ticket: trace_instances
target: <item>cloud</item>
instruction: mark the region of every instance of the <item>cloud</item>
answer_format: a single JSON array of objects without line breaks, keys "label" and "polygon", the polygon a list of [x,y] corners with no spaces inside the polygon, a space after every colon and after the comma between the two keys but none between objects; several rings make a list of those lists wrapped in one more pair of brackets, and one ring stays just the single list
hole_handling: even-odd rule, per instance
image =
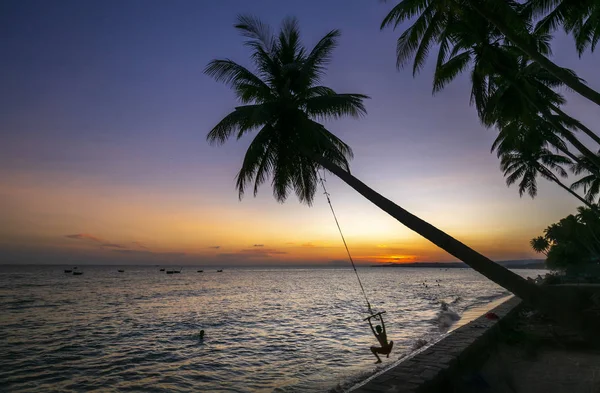
[{"label": "cloud", "polygon": [[141,242],[137,241],[132,242],[133,245],[143,249],[148,249],[148,247]]},{"label": "cloud", "polygon": [[235,259],[250,259],[271,258],[272,256],[281,255],[287,254],[287,252],[274,249],[264,248],[255,248],[251,249],[243,249],[235,252],[218,254],[218,258]]},{"label": "cloud", "polygon": [[296,243],[294,242],[287,242],[284,244],[289,245],[293,245]]},{"label": "cloud", "polygon": [[66,235],[65,238],[78,239],[86,239],[98,242],[102,242],[103,240],[95,236],[88,234],[83,233],[79,234]]},{"label": "cloud", "polygon": [[264,244],[254,244],[253,247],[264,247]]},{"label": "cloud", "polygon": [[72,239],[92,242],[99,245],[102,248],[110,248],[112,252],[135,257],[135,256],[152,257],[162,257],[175,258],[185,256],[185,253],[177,252],[155,252],[150,250],[142,243],[137,241],[131,242],[131,244],[142,249],[132,249],[116,243],[111,243],[104,239],[90,234],[82,233],[67,235],[65,237]]},{"label": "cloud", "polygon": [[114,248],[118,248],[122,249],[127,248],[120,244],[108,242],[108,241],[96,236],[89,234],[83,233],[78,234],[66,235],[64,236],[67,238],[78,240],[86,240],[94,242],[98,244],[102,247]]},{"label": "cloud", "polygon": [[111,250],[114,252],[129,255],[151,256],[166,257],[173,257],[171,258],[181,257],[186,255],[185,253],[177,252],[157,252],[137,250],[125,249],[118,249],[116,250]]},{"label": "cloud", "polygon": [[125,248],[125,247],[119,244],[113,243],[103,243],[101,244],[103,247],[118,248]]},{"label": "cloud", "polygon": [[207,248],[216,249],[220,249],[221,246],[217,245],[218,246],[211,246]]},{"label": "cloud", "polygon": [[300,246],[303,247],[308,247],[310,248],[317,247],[316,245],[312,244],[312,242],[307,242],[309,243],[304,243]]}]

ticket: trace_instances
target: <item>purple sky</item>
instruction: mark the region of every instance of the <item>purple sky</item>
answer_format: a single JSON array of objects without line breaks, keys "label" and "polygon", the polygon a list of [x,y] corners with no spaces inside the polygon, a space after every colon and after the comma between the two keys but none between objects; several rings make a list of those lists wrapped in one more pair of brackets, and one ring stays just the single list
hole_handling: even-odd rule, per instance
[{"label": "purple sky", "polygon": [[[25,249],[58,254],[78,240],[64,236],[86,234],[111,241],[150,244],[153,253],[197,255],[198,261],[213,261],[220,256],[202,251],[218,245],[244,260],[248,246],[266,243],[272,252],[250,260],[257,262],[300,252],[284,244],[318,244],[313,251],[302,250],[304,259],[334,259],[343,256],[331,217],[323,200],[318,198],[312,210],[298,204],[294,197],[282,207],[273,200],[267,185],[257,197],[238,202],[233,182],[249,139],[216,148],[205,143],[205,134],[237,104],[228,88],[203,75],[202,70],[212,58],[228,57],[247,65],[247,52],[232,25],[239,13],[251,13],[276,26],[288,14],[299,18],[304,41],[310,46],[331,29],[340,28],[343,34],[324,83],[340,92],[365,93],[373,98],[367,102],[368,116],[360,120],[346,119],[327,126],[354,148],[356,158],[352,164],[354,174],[389,198],[496,259],[536,257],[527,246],[528,240],[554,221],[575,210],[577,201],[557,187],[541,181],[537,200],[520,199],[516,188],[506,189],[497,158],[488,152],[496,133],[480,126],[474,109],[469,107],[469,86],[466,74],[435,97],[431,96],[432,63],[414,80],[409,69],[395,70],[395,41],[400,32],[378,30],[381,20],[393,4],[366,0],[290,1],[40,1],[16,0],[0,2],[0,214],[0,248],[7,256],[0,263],[26,261]],[[375,208],[335,178],[328,183],[349,238],[364,256],[410,255],[419,260],[451,260]],[[599,54],[577,57],[571,37],[562,37],[554,42],[555,62],[574,69],[594,87],[598,89]],[[599,109],[569,92],[568,112],[590,126],[600,124]],[[105,252],[96,244],[87,244],[82,253]]]}]

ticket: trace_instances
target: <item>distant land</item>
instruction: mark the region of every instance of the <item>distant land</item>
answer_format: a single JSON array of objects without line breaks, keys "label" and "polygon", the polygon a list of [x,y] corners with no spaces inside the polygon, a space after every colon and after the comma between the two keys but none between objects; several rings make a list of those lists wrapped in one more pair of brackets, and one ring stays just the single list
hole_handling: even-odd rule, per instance
[{"label": "distant land", "polygon": [[[372,267],[389,267],[412,268],[469,268],[469,266],[461,262],[417,262],[415,263],[391,263],[372,265]],[[543,259],[529,259],[527,260],[513,260],[497,261],[495,262],[507,268],[514,269],[545,269],[546,267]]]}]

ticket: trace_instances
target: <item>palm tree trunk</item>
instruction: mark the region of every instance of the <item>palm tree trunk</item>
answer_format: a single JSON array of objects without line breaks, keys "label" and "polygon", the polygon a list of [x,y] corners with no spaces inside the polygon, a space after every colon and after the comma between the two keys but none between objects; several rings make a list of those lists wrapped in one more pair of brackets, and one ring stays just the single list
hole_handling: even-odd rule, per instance
[{"label": "palm tree trunk", "polygon": [[432,225],[415,216],[381,195],[341,168],[325,159],[319,158],[317,162],[329,171],[337,176],[370,201],[409,228],[427,239],[450,254],[461,260],[491,280],[504,287],[523,299],[530,297],[530,292],[537,293],[539,288],[533,286],[520,276],[514,273],[473,250]]},{"label": "palm tree trunk", "polygon": [[487,7],[483,2],[473,1],[468,2],[473,8],[477,12],[495,26],[517,47],[531,59],[539,64],[549,72],[560,80],[566,85],[584,97],[600,106],[600,93],[587,86],[577,77],[573,75],[551,61],[543,55],[532,45],[524,39],[515,31],[509,27],[498,17],[493,8]]},{"label": "palm tree trunk", "polygon": [[597,143],[600,144],[600,137],[597,135],[590,129],[577,120],[571,117],[565,113],[558,107],[550,103],[552,110],[567,121],[573,124],[587,135]]},{"label": "palm tree trunk", "polygon": [[585,162],[579,157],[574,154],[568,150],[568,148],[553,144],[550,141],[549,144],[570,158],[575,162],[583,166],[591,172],[600,176],[600,171],[596,172],[594,172],[595,168],[588,168]]},{"label": "palm tree trunk", "polygon": [[[570,131],[563,128],[562,136],[569,142],[578,150],[588,159],[594,164],[597,169],[592,172],[598,176],[598,169],[600,169],[600,158],[579,141]],[[553,126],[555,123],[553,120],[552,122]],[[554,126],[558,127],[557,125]]]},{"label": "palm tree trunk", "polygon": [[520,276],[496,263],[430,224],[407,211],[381,195],[341,168],[323,157],[310,154],[313,159],[324,168],[334,174],[367,199],[407,227],[430,241],[445,251],[459,259],[478,272],[497,284],[507,289],[526,302],[549,315],[562,324],[581,332],[587,338],[595,342],[600,339],[597,334],[600,329],[599,321],[584,318],[576,305],[568,303],[552,290],[529,282]]}]

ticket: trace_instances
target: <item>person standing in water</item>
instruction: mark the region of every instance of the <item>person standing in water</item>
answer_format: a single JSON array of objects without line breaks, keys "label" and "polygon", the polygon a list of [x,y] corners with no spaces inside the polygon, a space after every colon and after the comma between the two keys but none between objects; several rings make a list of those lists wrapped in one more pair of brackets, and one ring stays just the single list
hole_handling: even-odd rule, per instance
[{"label": "person standing in water", "polygon": [[381,346],[381,347],[372,346],[370,349],[377,359],[376,364],[380,363],[382,362],[378,354],[385,354],[388,359],[391,352],[393,345],[393,341],[387,341],[387,336],[384,322],[382,317],[380,315],[381,321],[381,325],[378,325],[374,328],[371,321],[371,317],[368,318],[369,324],[373,333],[377,339]]}]

